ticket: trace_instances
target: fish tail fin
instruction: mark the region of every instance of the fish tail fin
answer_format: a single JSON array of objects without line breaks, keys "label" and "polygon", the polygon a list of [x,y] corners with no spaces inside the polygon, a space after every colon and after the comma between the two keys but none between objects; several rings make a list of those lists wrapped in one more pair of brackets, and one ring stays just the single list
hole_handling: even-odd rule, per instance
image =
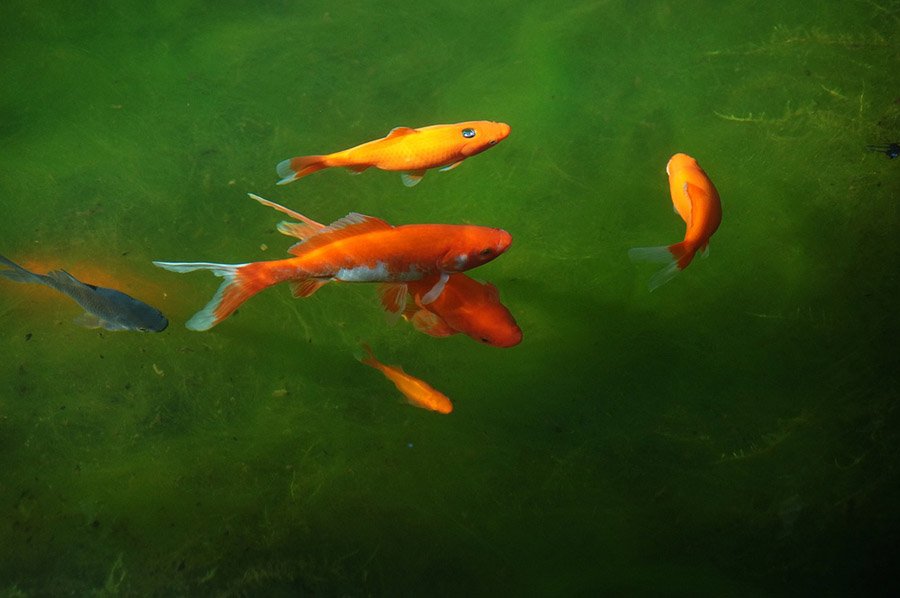
[{"label": "fish tail fin", "polygon": [[16,282],[29,283],[43,283],[41,276],[29,271],[1,255],[0,256],[0,264],[9,268],[0,270],[0,275]]},{"label": "fish tail fin", "polygon": [[673,279],[677,274],[688,266],[693,259],[695,251],[683,241],[675,244],[667,246],[633,248],[628,251],[629,258],[636,262],[644,262],[667,263],[665,267],[654,274],[647,283],[651,292]]},{"label": "fish tail fin", "polygon": [[210,270],[215,275],[225,279],[209,303],[186,323],[188,330],[203,331],[212,328],[234,312],[249,298],[278,282],[265,267],[265,263],[232,264],[204,263],[186,263],[153,261],[154,265],[175,272],[183,273],[199,270]]},{"label": "fish tail fin", "polygon": [[373,368],[380,369],[381,364],[375,356],[369,344],[365,342],[360,343],[361,352],[357,354],[357,358],[360,362]]},{"label": "fish tail fin", "polygon": [[276,169],[277,173],[281,178],[277,184],[284,185],[294,181],[300,178],[331,166],[327,161],[327,156],[319,155],[312,155],[310,156],[300,156],[285,160],[277,164]]}]

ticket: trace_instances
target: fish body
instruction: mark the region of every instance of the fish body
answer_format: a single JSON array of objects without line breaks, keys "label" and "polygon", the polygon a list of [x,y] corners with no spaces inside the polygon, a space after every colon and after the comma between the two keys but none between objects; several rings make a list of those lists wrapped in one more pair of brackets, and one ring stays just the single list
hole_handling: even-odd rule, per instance
[{"label": "fish body", "polygon": [[312,173],[329,167],[346,167],[356,174],[372,167],[388,171],[399,171],[405,186],[413,186],[419,182],[427,169],[440,168],[445,171],[454,168],[467,158],[482,152],[506,138],[511,130],[508,124],[489,121],[469,121],[453,124],[433,125],[419,128],[399,127],[392,129],[386,137],[326,155],[302,156],[283,161],[275,167],[281,179],[278,184],[286,184]]},{"label": "fish body", "polygon": [[408,296],[402,299],[397,298],[396,285],[383,285],[379,288],[383,305],[390,311],[403,310],[403,316],[417,329],[426,334],[439,337],[462,333],[477,341],[496,347],[511,347],[522,341],[522,332],[509,310],[500,302],[499,293],[494,285],[477,281],[462,273],[455,273],[450,275],[441,294],[432,302],[424,305],[423,298],[437,283],[437,274],[407,284]]},{"label": "fish body", "polygon": [[401,367],[381,363],[374,355],[369,345],[363,345],[366,355],[360,359],[362,363],[381,371],[383,375],[391,381],[411,405],[445,414],[451,413],[453,409],[452,403],[448,397],[424,381],[406,373]]},{"label": "fish body", "polygon": [[708,251],[709,240],[719,227],[722,217],[721,204],[718,192],[710,179],[694,158],[682,153],[673,155],[666,168],[669,179],[670,192],[674,209],[687,225],[683,241],[667,246],[634,248],[628,251],[632,261],[645,261],[664,262],[669,264],[663,269],[650,278],[649,287],[651,291],[666,283],[689,265],[698,251],[704,254]]},{"label": "fish body", "polygon": [[355,213],[351,214],[324,228],[317,228],[309,224],[302,225],[309,234],[289,249],[294,258],[241,264],[154,262],[157,266],[176,272],[188,272],[200,269],[208,269],[225,280],[210,303],[187,323],[188,329],[203,330],[211,328],[229,315],[250,297],[270,286],[283,282],[290,282],[295,297],[308,297],[329,281],[358,282],[404,282],[417,280],[435,273],[441,274],[432,292],[439,296],[450,273],[466,270],[488,262],[504,252],[511,244],[511,235],[502,229],[468,225],[421,224],[393,226],[380,219]]},{"label": "fish body", "polygon": [[18,265],[0,255],[0,263],[9,269],[0,270],[0,275],[16,282],[40,284],[51,288],[70,297],[84,309],[85,313],[75,321],[85,327],[96,328],[103,328],[110,331],[131,330],[150,332],[160,332],[167,327],[168,321],[159,310],[118,290],[83,283],[64,270],[54,270],[45,275],[34,273]]}]

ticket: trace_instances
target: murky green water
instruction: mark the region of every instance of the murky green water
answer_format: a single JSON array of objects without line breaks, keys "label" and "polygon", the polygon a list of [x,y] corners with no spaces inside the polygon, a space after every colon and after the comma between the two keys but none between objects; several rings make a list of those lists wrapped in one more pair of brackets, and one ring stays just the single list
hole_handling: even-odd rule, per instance
[{"label": "murky green water", "polygon": [[[897,312],[900,163],[862,148],[900,138],[900,2],[696,2],[466,2],[452,4],[287,2],[3,2],[0,18],[0,253],[40,271],[61,267],[88,281],[119,288],[161,308],[173,323],[162,334],[110,333],[76,327],[77,305],[50,291],[0,280],[0,592],[13,596],[58,594],[595,595],[599,592],[695,595],[884,591],[878,577],[897,562],[898,514]],[[515,238],[511,251],[472,274],[494,283],[526,334],[521,346],[496,350],[461,336],[437,340],[385,319],[368,285],[330,285],[309,299],[293,300],[286,286],[267,290],[210,333],[189,332],[182,326],[213,294],[219,282],[207,273],[177,275],[152,267],[151,260],[239,262],[280,258],[291,242],[274,231],[279,215],[245,197],[252,191],[326,223],[355,210],[396,223],[465,222],[504,227]],[[418,126],[471,119],[503,120],[513,127],[508,140],[448,173],[431,172],[411,190],[394,173],[326,171],[278,188],[274,164],[293,155],[331,151],[381,136],[396,125]],[[685,227],[671,210],[664,164],[677,150],[696,156],[720,189],[724,215],[709,256],[651,295],[645,285],[654,267],[628,263],[627,248],[680,241]],[[457,410],[446,417],[407,406],[386,380],[354,359],[360,340],[451,396]]]}]

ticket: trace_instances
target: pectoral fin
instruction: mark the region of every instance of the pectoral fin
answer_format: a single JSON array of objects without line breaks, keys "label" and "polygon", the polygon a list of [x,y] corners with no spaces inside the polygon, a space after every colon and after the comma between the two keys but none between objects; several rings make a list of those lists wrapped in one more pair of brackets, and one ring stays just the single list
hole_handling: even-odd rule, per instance
[{"label": "pectoral fin", "polygon": [[446,166],[439,169],[440,172],[444,172],[452,170],[459,166],[462,162],[462,160],[459,161]]},{"label": "pectoral fin", "polygon": [[425,309],[419,309],[409,320],[414,327],[421,332],[433,337],[445,337],[453,335],[458,332],[453,329],[441,318],[435,314]]},{"label": "pectoral fin", "polygon": [[383,306],[386,311],[393,313],[400,313],[406,307],[407,299],[407,284],[393,284],[385,283],[377,285],[377,290]]},{"label": "pectoral fin", "polygon": [[85,312],[73,318],[73,322],[77,325],[90,329],[107,328],[104,321],[97,316],[87,312]]},{"label": "pectoral fin", "polygon": [[426,171],[424,170],[419,170],[406,173],[401,173],[401,179],[403,183],[406,187],[412,187],[419,183],[423,177]]},{"label": "pectoral fin", "polygon": [[449,277],[449,273],[442,273],[438,281],[421,299],[421,305],[427,305],[435,301],[440,295],[444,289]]}]

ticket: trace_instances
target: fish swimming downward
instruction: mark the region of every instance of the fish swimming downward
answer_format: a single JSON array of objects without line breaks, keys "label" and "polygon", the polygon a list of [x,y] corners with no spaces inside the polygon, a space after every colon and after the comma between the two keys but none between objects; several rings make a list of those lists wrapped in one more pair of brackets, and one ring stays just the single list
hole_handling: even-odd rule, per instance
[{"label": "fish swimming downward", "polygon": [[671,156],[666,168],[669,179],[670,193],[674,208],[687,225],[684,240],[668,246],[632,248],[628,253],[632,261],[667,262],[667,266],[652,276],[648,284],[651,291],[668,282],[689,265],[698,251],[705,256],[708,252],[709,240],[720,225],[722,216],[719,194],[712,182],[694,158],[682,153]]},{"label": "fish swimming downward", "polygon": [[239,264],[169,262],[153,261],[156,266],[180,273],[206,269],[225,279],[211,301],[187,322],[186,327],[193,330],[207,330],[225,319],[250,297],[269,287],[282,282],[290,282],[295,297],[308,297],[330,281],[357,282],[405,282],[418,280],[433,274],[438,274],[437,282],[423,298],[425,304],[435,300],[442,292],[450,274],[470,269],[492,260],[507,250],[513,240],[508,232],[501,229],[470,225],[420,224],[393,226],[381,219],[356,213],[352,213],[326,227],[318,228],[316,222],[306,218],[297,226],[305,231],[295,233],[301,240],[287,250],[295,257],[285,259]]},{"label": "fish swimming downward", "polygon": [[371,167],[389,171],[400,171],[403,183],[408,187],[416,185],[428,169],[439,168],[444,172],[456,168],[464,159],[482,152],[506,138],[510,132],[510,125],[489,121],[470,121],[453,124],[433,125],[420,128],[400,127],[393,128],[386,137],[330,154],[303,156],[282,161],[275,167],[281,179],[278,184],[283,185],[320,170],[332,167],[346,167],[353,173],[360,173]]},{"label": "fish swimming downward", "polygon": [[408,403],[414,406],[444,414],[450,414],[453,409],[452,403],[448,397],[425,382],[405,372],[402,367],[383,364],[375,357],[370,347],[364,343],[363,348],[367,355],[359,359],[361,362],[382,372],[384,376],[393,382],[396,387],[405,397]]},{"label": "fish swimming downward", "polygon": [[161,332],[167,327],[168,321],[159,310],[118,290],[83,283],[64,270],[54,270],[45,275],[38,274],[21,267],[5,257],[0,256],[0,264],[8,269],[0,270],[0,275],[15,282],[41,284],[54,289],[70,297],[84,309],[85,313],[75,319],[76,323],[89,328],[103,328],[110,331],[130,330],[148,332]]},{"label": "fish swimming downward", "polygon": [[477,341],[491,346],[508,348],[517,345],[522,339],[522,332],[508,308],[499,301],[499,293],[494,285],[477,281],[462,273],[455,273],[450,275],[442,293],[432,302],[426,305],[422,303],[422,299],[437,281],[437,274],[407,284],[407,294],[396,285],[387,283],[378,286],[384,308],[391,312],[401,311],[403,316],[418,330],[431,336],[442,337],[462,333]]}]

